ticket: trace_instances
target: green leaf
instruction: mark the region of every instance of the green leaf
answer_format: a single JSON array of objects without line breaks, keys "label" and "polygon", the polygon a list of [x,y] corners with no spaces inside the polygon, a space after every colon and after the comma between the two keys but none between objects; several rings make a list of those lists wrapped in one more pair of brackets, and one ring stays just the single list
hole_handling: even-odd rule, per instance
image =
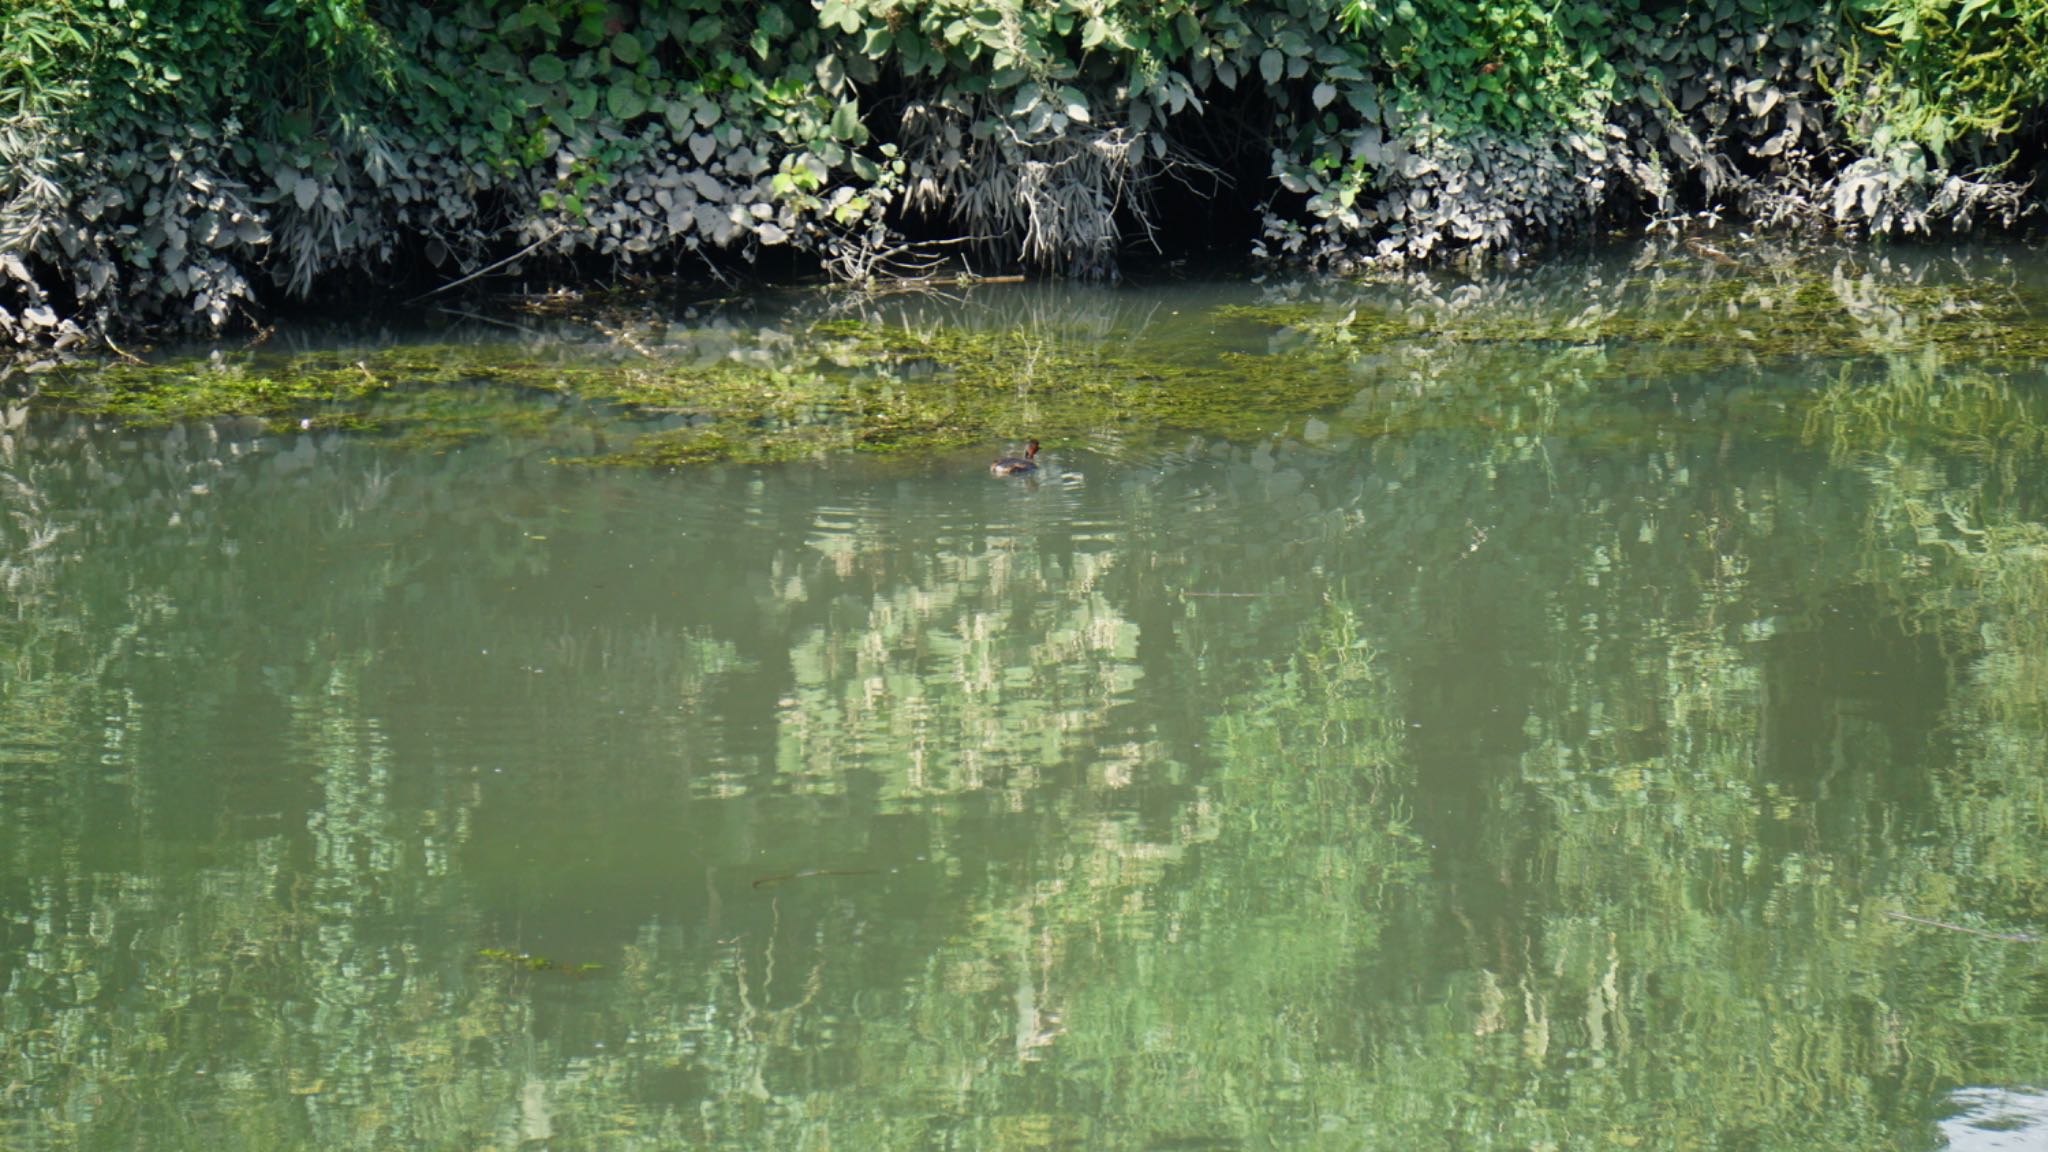
[{"label": "green leaf", "polygon": [[1955,21],[1956,30],[1961,31],[1964,25],[1973,15],[1997,2],[1997,0],[1963,0]]},{"label": "green leaf", "polygon": [[864,134],[857,106],[851,101],[840,103],[835,110],[830,123],[830,133],[835,140],[853,141]]},{"label": "green leaf", "polygon": [[760,8],[758,29],[777,40],[788,37],[794,30],[794,24],[779,5],[770,4]]},{"label": "green leaf", "polygon": [[631,32],[622,32],[613,38],[610,47],[614,59],[628,65],[635,65],[645,59],[646,50],[637,37]]},{"label": "green leaf", "polygon": [[1269,48],[1261,54],[1259,65],[1261,74],[1268,86],[1278,86],[1286,62],[1282,54],[1277,48]]},{"label": "green leaf", "polygon": [[1070,86],[1062,86],[1058,93],[1061,109],[1067,117],[1078,122],[1087,123],[1090,118],[1086,96],[1077,89]]},{"label": "green leaf", "polygon": [[846,0],[825,0],[819,10],[819,19],[821,26],[829,30],[836,27],[844,33],[851,34],[860,29],[862,22],[860,12]]},{"label": "green leaf", "polygon": [[648,110],[648,101],[629,82],[620,81],[612,84],[607,93],[607,109],[614,120],[623,122],[636,118]]},{"label": "green leaf", "polygon": [[528,65],[528,74],[536,81],[543,84],[555,84],[566,78],[568,70],[566,64],[558,56],[551,54],[542,54],[534,58]]},{"label": "green leaf", "polygon": [[816,64],[815,74],[822,89],[828,94],[837,94],[845,83],[845,70],[837,54],[828,54]]}]

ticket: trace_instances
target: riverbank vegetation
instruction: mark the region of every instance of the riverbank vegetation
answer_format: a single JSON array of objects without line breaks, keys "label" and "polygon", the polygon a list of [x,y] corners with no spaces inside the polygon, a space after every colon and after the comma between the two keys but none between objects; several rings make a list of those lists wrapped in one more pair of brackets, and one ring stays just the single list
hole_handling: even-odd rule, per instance
[{"label": "riverbank vegetation", "polygon": [[1727,219],[1891,236],[2017,225],[2034,202],[2048,84],[2048,8],[2028,0],[1876,0],[1466,4],[1449,0],[1063,1],[801,0],[467,0],[398,6],[363,0],[27,0],[0,14],[0,344],[79,347],[136,329],[215,333],[255,324],[283,304],[419,291],[481,273],[603,281],[643,274],[707,281],[761,257],[858,282],[934,272],[1112,275],[1131,251],[1250,253],[1340,271],[1461,254],[1505,253],[1603,228],[1685,230]]}]

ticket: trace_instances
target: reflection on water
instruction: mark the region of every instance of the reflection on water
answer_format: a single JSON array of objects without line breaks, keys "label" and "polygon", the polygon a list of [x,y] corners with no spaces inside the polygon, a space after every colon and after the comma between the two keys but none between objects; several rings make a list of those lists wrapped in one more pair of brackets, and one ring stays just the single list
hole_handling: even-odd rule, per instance
[{"label": "reflection on water", "polygon": [[1949,1098],[1957,1113],[1940,1121],[1940,1132],[1952,1152],[2021,1152],[2048,1146],[2048,1093],[1972,1087],[1955,1090]]},{"label": "reflection on water", "polygon": [[1588,351],[1546,346],[1424,366],[1449,391],[1480,362],[1548,389],[1539,420],[1525,395],[1474,401],[1456,418],[1389,422],[1422,361],[1360,365],[1358,400],[1249,441],[1117,431],[1054,445],[1036,482],[992,481],[982,452],[648,474],[559,467],[551,444],[504,438],[436,454],[332,435],[268,436],[226,425],[129,435],[53,418],[9,419],[0,467],[0,1144],[10,1148],[1903,1148],[2031,1146],[2048,1059],[2048,964],[2031,934],[2048,925],[2048,530],[2035,421],[2042,374],[1923,353],[1686,372],[1635,349],[1627,387],[1572,389]]}]

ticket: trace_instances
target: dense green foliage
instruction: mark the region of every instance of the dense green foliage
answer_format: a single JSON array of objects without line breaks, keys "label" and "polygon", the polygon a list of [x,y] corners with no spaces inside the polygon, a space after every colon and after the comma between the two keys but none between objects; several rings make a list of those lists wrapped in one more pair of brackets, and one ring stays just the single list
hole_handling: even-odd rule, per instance
[{"label": "dense green foliage", "polygon": [[[390,7],[361,0],[28,0],[0,14],[0,333],[17,342],[64,342],[127,323],[224,328],[271,296],[434,270],[445,280],[516,254],[661,270],[699,253],[792,245],[854,281],[915,271],[950,253],[983,270],[1024,264],[1085,275],[1105,274],[1134,240],[1181,245],[1189,194],[1224,196],[1261,252],[1339,267],[1508,248],[1585,228],[1603,217],[1676,223],[1692,210],[1906,233],[2016,217],[2048,87],[2048,8],[2034,0],[1628,3],[1263,0],[907,2],[903,0],[471,0]],[[906,246],[905,233],[974,245]]]}]

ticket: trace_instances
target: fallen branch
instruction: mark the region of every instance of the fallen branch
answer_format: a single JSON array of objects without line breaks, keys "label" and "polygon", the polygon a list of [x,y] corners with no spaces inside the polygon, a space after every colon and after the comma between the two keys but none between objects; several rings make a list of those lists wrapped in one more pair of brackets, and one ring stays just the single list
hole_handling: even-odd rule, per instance
[{"label": "fallen branch", "polygon": [[128,363],[138,366],[150,366],[149,362],[125,350],[115,343],[111,336],[101,332],[101,338],[107,347]]},{"label": "fallen branch", "polygon": [[456,280],[410,298],[403,303],[415,303],[464,285],[507,265],[513,263],[560,236],[565,227],[557,224],[549,233],[515,253]]},{"label": "fallen branch", "polygon": [[539,339],[545,338],[542,334],[531,328],[507,321],[465,310],[436,306],[434,310],[439,313],[473,321],[503,327]]}]

